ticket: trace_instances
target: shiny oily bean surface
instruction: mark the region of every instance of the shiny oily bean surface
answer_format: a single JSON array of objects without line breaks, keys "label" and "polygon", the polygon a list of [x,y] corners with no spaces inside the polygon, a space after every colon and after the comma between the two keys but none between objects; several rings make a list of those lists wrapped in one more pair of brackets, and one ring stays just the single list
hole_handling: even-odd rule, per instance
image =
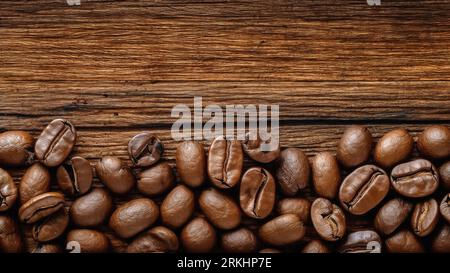
[{"label": "shiny oily bean surface", "polygon": [[344,167],[349,168],[358,166],[362,164],[367,161],[370,155],[371,150],[373,141],[372,136],[370,132],[366,127],[358,125],[354,125],[347,128],[344,132],[338,143],[337,148],[337,159]]},{"label": "shiny oily bean surface", "polygon": [[392,233],[406,220],[413,208],[413,206],[411,203],[400,198],[395,198],[390,200],[382,206],[376,215],[374,225],[377,230],[384,235],[388,235]]},{"label": "shiny oily bean surface", "polygon": [[269,221],[262,225],[259,229],[259,238],[265,242],[277,246],[281,246],[290,244],[299,241],[304,237],[305,233],[305,228],[304,223],[300,220],[298,216],[294,214],[286,214],[277,217]]},{"label": "shiny oily bean surface", "polygon": [[75,128],[68,120],[60,119],[55,119],[47,125],[38,138],[35,145],[35,154],[36,158],[40,160],[43,164],[49,167],[54,167],[60,165],[65,160],[72,150],[75,144],[77,135]]},{"label": "shiny oily bean surface", "polygon": [[9,210],[12,207],[16,201],[18,197],[18,190],[13,180],[13,179],[8,172],[0,168],[0,212]]},{"label": "shiny oily bean surface", "polygon": [[194,211],[195,205],[195,200],[194,193],[187,187],[183,185],[179,185],[172,190],[166,197],[163,201],[161,205],[161,218],[163,223],[168,226],[173,228],[177,228],[183,226],[189,219],[192,215]]},{"label": "shiny oily bean surface", "polygon": [[91,227],[96,226],[101,224],[109,217],[112,207],[112,199],[108,192],[104,189],[100,188],[94,188],[88,193],[76,199],[72,204],[70,210],[70,217],[73,223],[81,227]]},{"label": "shiny oily bean surface", "polygon": [[45,243],[43,244],[39,244],[30,252],[33,253],[63,253],[63,250],[61,246],[57,244],[51,243]]},{"label": "shiny oily bean surface", "polygon": [[304,253],[330,253],[330,249],[325,245],[325,243],[319,240],[312,240],[303,248],[301,252]]},{"label": "shiny oily bean surface", "polygon": [[49,191],[50,189],[50,182],[51,178],[48,169],[42,164],[37,162],[30,166],[25,173],[22,178],[19,184],[19,191],[20,203],[23,204],[30,199],[36,196]]},{"label": "shiny oily bean surface", "polygon": [[328,241],[335,241],[340,239],[344,236],[346,229],[346,221],[345,216],[343,212],[337,205],[333,204],[328,200],[324,198],[318,198],[311,204],[311,217],[313,225],[318,234],[324,239]]},{"label": "shiny oily bean surface", "polygon": [[406,160],[411,153],[414,145],[414,141],[412,137],[407,130],[403,129],[396,129],[387,133],[380,139],[375,147],[374,154],[374,159],[376,164],[384,168],[390,168],[403,161]]},{"label": "shiny oily bean surface", "polygon": [[69,216],[65,208],[61,208],[60,210],[48,216],[42,220],[33,225],[32,235],[34,240],[40,242],[45,242],[50,241],[57,238],[63,234],[67,227],[69,223]]},{"label": "shiny oily bean surface", "polygon": [[61,209],[65,205],[64,196],[57,192],[47,192],[32,198],[22,205],[19,210],[19,220],[25,223],[28,224],[34,223],[52,214]]},{"label": "shiny oily bean surface", "polygon": [[253,135],[247,132],[245,141],[242,144],[243,151],[252,159],[258,162],[263,163],[268,163],[273,161],[280,156],[280,151],[279,142],[274,140],[270,137],[266,137],[262,138],[261,135],[257,134]]},{"label": "shiny oily bean surface", "polygon": [[250,230],[246,228],[239,228],[239,229],[222,234],[222,242],[221,244],[222,248],[225,252],[236,253],[250,253],[255,252],[258,246],[258,242],[257,238],[254,233]]},{"label": "shiny oily bean surface", "polygon": [[20,253],[23,249],[23,242],[18,224],[14,220],[14,219],[8,216],[4,215],[0,215],[0,252],[5,253]]},{"label": "shiny oily bean surface", "polygon": [[337,195],[341,180],[340,172],[337,160],[331,153],[327,152],[321,152],[316,155],[312,160],[311,164],[312,176],[315,193],[320,196],[330,199],[334,199]]},{"label": "shiny oily bean surface", "polygon": [[441,159],[446,158],[450,156],[450,130],[448,126],[440,125],[435,125],[425,128],[419,136],[417,142],[417,147],[420,153],[425,157],[435,159]]},{"label": "shiny oily bean surface", "polygon": [[161,162],[139,173],[138,176],[137,187],[140,192],[146,195],[153,196],[162,194],[172,187],[174,183],[175,179],[174,173],[172,167],[166,162]]},{"label": "shiny oily bean surface", "polygon": [[176,162],[177,170],[181,180],[187,185],[191,187],[197,187],[201,185],[205,181],[206,175],[206,158],[203,146],[201,143],[194,141],[185,141],[178,145],[176,152]]},{"label": "shiny oily bean surface", "polygon": [[241,214],[239,206],[228,196],[222,193],[215,189],[211,188],[203,191],[199,198],[199,206],[203,212],[213,225],[221,229],[227,230],[232,229],[236,227],[240,224],[241,220]]},{"label": "shiny oily bean surface", "polygon": [[387,252],[394,253],[419,253],[424,252],[423,246],[420,242],[411,231],[407,230],[403,230],[396,233],[390,237],[385,240],[385,245]]},{"label": "shiny oily bean surface", "polygon": [[292,198],[285,198],[280,200],[277,205],[277,213],[281,215],[284,214],[295,214],[299,217],[301,221],[305,223],[309,222],[310,214],[311,203],[308,199],[304,198],[294,198],[290,197]]},{"label": "shiny oily bean surface", "polygon": [[184,250],[191,253],[206,253],[211,251],[215,247],[216,241],[216,232],[213,226],[206,220],[202,218],[198,217],[190,221],[183,229],[180,236],[180,239],[183,245]]},{"label": "shiny oily bean surface", "polygon": [[243,161],[243,153],[240,141],[236,140],[227,140],[223,137],[217,137],[211,144],[209,151],[207,162],[207,170],[209,178],[213,185],[219,188],[225,189],[234,187],[238,184],[241,176]]},{"label": "shiny oily bean surface", "polygon": [[445,195],[440,204],[440,212],[444,219],[449,223],[450,223],[450,193],[449,193]]},{"label": "shiny oily bean surface", "polygon": [[7,131],[0,134],[0,165],[15,166],[20,166],[30,164],[33,158],[32,148],[34,141],[33,137],[27,132],[23,131]]},{"label": "shiny oily bean surface", "polygon": [[175,233],[169,229],[163,226],[159,226],[153,228],[146,232],[140,235],[130,243],[127,248],[127,253],[161,253],[174,252],[178,250],[179,246],[179,242],[177,237]]},{"label": "shiny oily bean surface", "polygon": [[308,184],[310,173],[310,168],[308,159],[306,155],[300,149],[294,148],[287,148],[281,152],[276,172],[276,180],[279,184],[282,190],[285,195],[293,196],[300,190],[305,188]]},{"label": "shiny oily bean surface", "polygon": [[128,193],[132,189],[135,184],[135,179],[129,168],[122,162],[120,158],[113,156],[104,156],[95,166],[97,175],[102,183],[110,190],[114,193],[119,194],[123,194]]},{"label": "shiny oily bean surface", "polygon": [[416,204],[413,211],[411,218],[410,224],[413,231],[417,236],[423,237],[429,235],[433,231],[437,224],[439,219],[439,207],[437,201],[434,199],[427,199],[429,200],[422,201]]},{"label": "shiny oily bean surface", "polygon": [[439,169],[439,175],[441,183],[444,189],[449,190],[450,190],[450,161],[448,161],[442,165],[441,166]]},{"label": "shiny oily bean surface", "polygon": [[432,241],[432,248],[433,252],[440,253],[450,253],[450,225],[447,224],[442,226],[434,237]]},{"label": "shiny oily bean surface", "polygon": [[375,232],[371,230],[362,230],[364,231],[359,231],[351,233],[348,235],[344,243],[339,247],[338,251],[341,253],[380,253],[381,251],[382,242],[380,236]]},{"label": "shiny oily bean surface", "polygon": [[258,219],[262,219],[268,216],[272,211],[275,201],[275,181],[271,174],[263,168],[257,167],[253,167],[246,171],[242,178],[240,189],[240,204],[242,209],[247,216]]},{"label": "shiny oily bean surface", "polygon": [[159,210],[157,205],[151,200],[147,198],[139,198],[130,201],[118,207],[112,214],[109,221],[109,225],[112,230],[118,235],[122,238],[129,238],[135,235],[149,227],[158,219],[159,215]]},{"label": "shiny oily bean surface", "polygon": [[76,156],[70,159],[67,163],[62,165],[58,167],[56,174],[58,184],[62,191],[67,194],[72,195],[82,195],[88,192],[91,188],[93,177],[93,173],[92,168],[88,160],[82,157]]},{"label": "shiny oily bean surface", "polygon": [[437,171],[434,166],[430,161],[423,159],[418,159],[395,166],[391,173],[391,183],[394,189],[400,194],[407,197],[414,198],[425,197],[430,195],[438,188],[439,182],[439,177]]},{"label": "shiny oily bean surface", "polygon": [[339,199],[343,207],[352,214],[359,215],[365,214],[381,202],[387,194],[390,187],[389,178],[385,172],[380,168],[374,165],[365,165],[356,169],[345,178],[340,187],[339,194]]},{"label": "shiny oily bean surface", "polygon": [[129,141],[128,146],[128,153],[131,160],[136,167],[146,167],[157,163],[160,159],[164,151],[164,146],[162,142],[157,137],[153,135],[149,132],[144,132],[135,136]]},{"label": "shiny oily bean surface", "polygon": [[90,229],[75,229],[68,232],[66,240],[69,245],[75,244],[80,246],[80,253],[100,253],[107,252],[110,247],[110,242],[107,236],[103,233],[99,231]]}]

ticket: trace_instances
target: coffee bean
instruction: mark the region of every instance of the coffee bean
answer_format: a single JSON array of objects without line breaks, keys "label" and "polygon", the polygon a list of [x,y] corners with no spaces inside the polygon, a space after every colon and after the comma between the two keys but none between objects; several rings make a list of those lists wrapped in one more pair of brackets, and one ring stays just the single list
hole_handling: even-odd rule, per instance
[{"label": "coffee bean", "polygon": [[414,142],[412,137],[407,130],[403,129],[395,129],[385,134],[378,142],[375,148],[374,153],[374,159],[376,163],[380,166],[384,168],[389,168],[394,166],[400,162],[405,160],[411,153],[413,148]]},{"label": "coffee bean", "polygon": [[347,168],[355,167],[360,165],[367,161],[370,155],[373,140],[370,132],[365,126],[354,125],[347,128],[344,132],[338,143],[337,150],[337,158],[342,165]]},{"label": "coffee bean", "polygon": [[187,185],[191,187],[198,187],[204,182],[205,178],[205,172],[206,160],[205,153],[203,147],[199,142],[191,141],[185,141],[180,144],[177,148],[176,153],[176,164],[178,172],[182,181]]},{"label": "coffee bean", "polygon": [[184,225],[189,219],[193,215],[195,203],[194,198],[194,193],[190,189],[183,185],[179,185],[172,190],[166,197],[163,202],[161,206],[161,214],[162,222],[166,225],[173,228],[178,228]]},{"label": "coffee bean", "polygon": [[337,205],[333,204],[328,200],[323,198],[318,198],[311,204],[311,217],[313,225],[318,234],[324,239],[328,241],[335,241],[340,239],[344,236],[346,229],[346,221],[345,216],[343,212]]},{"label": "coffee bean", "polygon": [[273,248],[267,248],[260,250],[259,253],[282,253],[278,250]]},{"label": "coffee bean", "polygon": [[81,227],[91,227],[99,225],[103,223],[110,214],[112,207],[112,198],[105,189],[99,188],[94,188],[88,193],[76,199],[72,204],[70,210],[70,216],[72,221],[77,225]]},{"label": "coffee bean", "polygon": [[21,221],[27,224],[31,224],[36,222],[56,212],[61,209],[65,205],[64,196],[57,192],[47,192],[34,197],[29,200],[20,207],[19,212],[19,217]]},{"label": "coffee bean", "polygon": [[76,245],[80,247],[80,253],[98,253],[107,252],[110,247],[110,241],[107,236],[103,233],[99,231],[90,229],[75,229],[68,232],[66,240],[68,245]]},{"label": "coffee bean", "polygon": [[439,169],[439,174],[441,183],[444,189],[449,190],[450,190],[450,161],[448,161],[442,165]]},{"label": "coffee bean", "polygon": [[339,199],[343,207],[352,214],[359,215],[365,214],[380,203],[388,193],[390,185],[388,177],[384,170],[374,165],[364,165],[355,170],[345,178],[340,187],[339,192]]},{"label": "coffee bean", "polygon": [[232,229],[236,227],[240,224],[241,220],[241,214],[240,209],[236,203],[231,198],[215,189],[209,188],[202,192],[199,198],[199,205],[201,209],[206,216],[211,222],[212,224],[221,229],[226,229],[224,230]]},{"label": "coffee bean", "polygon": [[112,214],[109,221],[109,227],[118,235],[122,238],[130,238],[151,226],[158,219],[159,215],[159,210],[157,205],[151,200],[147,198],[138,198],[130,201],[118,207]]},{"label": "coffee bean", "polygon": [[315,191],[318,195],[326,198],[333,199],[336,197],[341,181],[340,170],[337,161],[333,155],[328,152],[323,152],[316,155],[312,160],[311,166],[313,182]]},{"label": "coffee bean", "polygon": [[32,146],[34,141],[33,137],[29,133],[22,131],[7,131],[0,134],[0,165],[17,166],[27,165],[31,163],[33,159]]},{"label": "coffee bean", "polygon": [[432,248],[433,252],[440,253],[450,253],[450,225],[443,225],[439,230],[436,235],[433,239],[432,242]]},{"label": "coffee bean", "polygon": [[434,166],[430,161],[422,159],[417,159],[412,161],[398,165],[392,169],[390,180],[393,187],[398,193],[404,196],[414,198],[430,196],[438,187],[439,183],[439,177],[437,171]]},{"label": "coffee bean", "polygon": [[172,167],[166,162],[161,162],[139,173],[138,177],[137,186],[138,190],[142,193],[150,196],[159,195],[167,191],[174,183],[175,178]]},{"label": "coffee bean", "polygon": [[5,253],[20,253],[23,249],[23,242],[20,231],[19,227],[15,221],[11,217],[4,215],[0,215],[0,252]]},{"label": "coffee bean", "polygon": [[0,168],[0,212],[9,210],[14,204],[16,202],[18,195],[18,191],[16,186],[12,178],[9,174],[9,173],[4,170]]},{"label": "coffee bean", "polygon": [[255,252],[258,246],[258,241],[256,237],[252,231],[246,228],[239,228],[239,229],[222,234],[222,245],[221,243],[222,248],[225,252],[234,253],[250,253]]},{"label": "coffee bean", "polygon": [[424,252],[423,246],[420,242],[411,231],[407,230],[402,230],[393,235],[385,240],[385,244],[387,252],[394,253],[413,253]]},{"label": "coffee bean", "polygon": [[78,156],[75,156],[66,164],[59,166],[56,174],[57,178],[57,182],[62,191],[67,194],[72,195],[82,195],[86,193],[90,190],[92,183],[93,175],[91,166],[88,160]]},{"label": "coffee bean", "polygon": [[63,234],[67,227],[69,223],[69,216],[65,208],[61,208],[60,210],[48,216],[42,220],[36,223],[33,227],[32,235],[34,240],[40,242],[46,242],[57,238]]},{"label": "coffee bean", "polygon": [[144,132],[139,134],[135,136],[129,141],[128,146],[128,153],[134,165],[138,167],[144,167],[152,165],[159,161],[162,155],[164,150],[164,146],[162,142],[155,136],[148,132]]},{"label": "coffee bean", "polygon": [[413,206],[411,203],[404,200],[400,198],[394,198],[383,205],[380,209],[375,217],[374,225],[377,230],[384,235],[388,235],[394,232],[406,219],[409,215],[412,210]]},{"label": "coffee bean", "polygon": [[309,222],[310,214],[311,202],[308,200],[304,198],[284,198],[278,202],[277,209],[278,214],[282,215],[283,214],[295,214],[299,217],[301,221],[305,223]]},{"label": "coffee bean", "polygon": [[36,142],[35,147],[35,154],[37,158],[45,165],[49,167],[54,167],[60,165],[67,157],[70,153],[76,141],[76,136],[77,136],[75,128],[68,120],[60,119],[56,119],[49,123],[45,129],[42,132]]},{"label": "coffee bean", "polygon": [[420,153],[425,157],[435,159],[442,159],[450,156],[450,130],[447,126],[441,125],[434,125],[426,128],[424,130],[419,136],[417,142],[417,146]]},{"label": "coffee bean", "polygon": [[330,253],[330,251],[329,249],[322,241],[318,240],[312,240],[303,248],[301,252],[304,253]]},{"label": "coffee bean", "polygon": [[341,253],[381,253],[381,248],[382,242],[380,236],[375,232],[371,230],[362,230],[364,231],[359,231],[348,234],[346,241],[339,247],[338,251]]},{"label": "coffee bean", "polygon": [[216,232],[212,225],[207,221],[203,218],[197,217],[190,221],[183,229],[180,236],[184,248],[187,252],[196,253],[203,253],[210,252],[214,248],[216,241]]},{"label": "coffee bean", "polygon": [[272,245],[281,246],[291,244],[300,241],[304,237],[306,229],[303,223],[296,214],[286,214],[277,217],[269,221],[262,225],[259,229],[259,238],[265,242]]},{"label": "coffee bean", "polygon": [[210,146],[207,163],[208,163],[207,169],[209,178],[213,185],[224,189],[233,187],[237,185],[240,179],[243,163],[243,154],[240,141],[236,140],[227,140],[222,137],[217,137]]},{"label": "coffee bean", "polygon": [[62,253],[63,251],[63,249],[57,244],[49,243],[45,243],[43,244],[38,244],[32,251],[32,253]]},{"label": "coffee bean", "polygon": [[414,208],[411,219],[411,227],[414,233],[418,236],[423,237],[429,235],[433,231],[437,224],[439,219],[439,209],[437,201],[433,199],[429,199],[424,201],[417,203]]},{"label": "coffee bean", "polygon": [[174,232],[167,228],[162,226],[158,226],[153,228],[141,235],[134,239],[127,248],[127,253],[159,253],[174,252],[178,250],[179,246],[178,238]]},{"label": "coffee bean", "polygon": [[440,205],[440,212],[441,214],[448,223],[450,223],[450,193],[446,194],[448,195],[445,195]]},{"label": "coffee bean", "polygon": [[245,172],[242,178],[242,181],[240,187],[240,205],[245,214],[253,218],[262,219],[268,216],[271,212],[273,208],[275,200],[275,181],[271,174],[265,169],[258,167],[253,167]]},{"label": "coffee bean", "polygon": [[40,163],[35,163],[30,167],[28,168],[21,180],[19,184],[19,191],[20,203],[23,204],[31,198],[46,192],[50,191],[50,178],[51,180],[50,174],[46,167]]},{"label": "coffee bean", "polygon": [[304,189],[307,185],[309,180],[310,170],[308,159],[304,153],[300,150],[296,148],[287,148],[281,152],[276,173],[276,178],[278,183],[279,183],[284,194],[292,196],[296,194],[299,190]]},{"label": "coffee bean", "polygon": [[99,178],[104,185],[110,190],[114,193],[119,194],[124,194],[129,192],[133,187],[135,183],[135,179],[131,171],[118,157],[110,156],[104,156],[95,166],[96,172]]},{"label": "coffee bean", "polygon": [[277,159],[280,155],[280,149],[278,141],[270,141],[273,140],[269,138],[263,140],[259,134],[253,137],[250,133],[247,133],[245,141],[242,144],[243,151],[252,159],[258,162],[263,163],[269,163]]}]

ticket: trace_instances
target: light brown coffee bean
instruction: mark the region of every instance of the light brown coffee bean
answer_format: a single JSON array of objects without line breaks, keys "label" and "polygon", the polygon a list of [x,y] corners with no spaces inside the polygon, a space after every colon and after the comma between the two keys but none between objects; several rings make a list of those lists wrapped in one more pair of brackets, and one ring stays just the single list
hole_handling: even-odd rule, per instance
[{"label": "light brown coffee bean", "polygon": [[5,253],[20,253],[23,249],[23,242],[19,227],[15,221],[11,217],[4,215],[0,215],[0,252]]},{"label": "light brown coffee bean", "polygon": [[57,177],[57,182],[62,191],[67,194],[72,195],[82,195],[88,192],[91,188],[93,176],[93,172],[89,161],[79,156],[76,156],[71,158],[67,164],[62,165],[58,167],[56,175]]},{"label": "light brown coffee bean", "polygon": [[197,187],[201,185],[205,181],[206,173],[206,158],[205,153],[203,147],[199,142],[191,141],[185,141],[180,144],[177,148],[176,153],[176,162],[177,170],[179,174],[181,180],[187,185],[191,187]]},{"label": "light brown coffee bean", "polygon": [[50,179],[51,181],[50,173],[44,165],[40,163],[35,163],[30,167],[28,168],[21,180],[19,184],[19,191],[20,203],[23,204],[32,198],[36,196],[49,191],[50,189]]},{"label": "light brown coffee bean", "polygon": [[178,238],[174,232],[167,228],[162,226],[158,226],[153,228],[141,235],[134,239],[127,248],[127,253],[161,253],[174,252],[178,250],[179,246]]},{"label": "light brown coffee bean", "polygon": [[271,174],[265,169],[258,167],[253,167],[246,171],[242,178],[240,189],[240,205],[245,214],[250,217],[258,219],[262,219],[268,216],[272,211],[275,201],[275,181]]},{"label": "light brown coffee bean", "polygon": [[390,168],[403,161],[407,159],[411,153],[414,145],[414,141],[412,137],[407,130],[403,129],[395,129],[385,134],[378,142],[375,148],[374,153],[374,159],[376,163],[380,166],[384,168]]},{"label": "light brown coffee bean", "polygon": [[93,227],[102,224],[109,216],[111,212],[112,206],[112,198],[106,190],[102,188],[94,188],[88,193],[76,199],[72,204],[70,210],[70,217],[73,223],[81,227]]},{"label": "light brown coffee bean", "polygon": [[179,185],[172,190],[166,197],[161,205],[161,218],[163,223],[168,226],[174,228],[178,228],[184,225],[189,219],[192,215],[194,211],[195,204],[194,193],[187,187],[183,185]]},{"label": "light brown coffee bean", "polygon": [[375,232],[371,230],[361,230],[363,231],[358,231],[348,234],[346,241],[337,249],[341,253],[381,253],[382,242],[380,236]]},{"label": "light brown coffee bean", "polygon": [[285,195],[293,196],[300,190],[305,188],[308,184],[310,173],[310,168],[307,156],[299,149],[295,148],[288,148],[283,150],[278,161],[278,166],[276,172],[276,180],[280,185],[282,190]]},{"label": "light brown coffee bean", "polygon": [[181,233],[180,238],[184,248],[187,252],[196,253],[206,253],[212,251],[216,243],[216,232],[212,225],[207,221],[203,218],[197,217],[190,221],[183,229]]},{"label": "light brown coffee bean", "polygon": [[[107,252],[110,247],[110,241],[107,236],[103,233],[99,231],[90,229],[75,229],[68,232],[66,240],[67,242],[67,246],[80,246],[79,253],[100,253]],[[77,251],[77,249],[73,249],[73,251]]]},{"label": "light brown coffee bean", "polygon": [[227,230],[232,229],[236,227],[240,224],[241,220],[241,214],[240,209],[236,203],[231,198],[215,189],[209,188],[202,192],[199,198],[199,205],[201,209],[206,216],[211,222],[212,224],[221,229]]},{"label": "light brown coffee bean", "polygon": [[60,210],[48,216],[42,220],[36,223],[33,227],[32,234],[35,241],[41,242],[45,242],[50,241],[57,238],[63,234],[67,227],[69,223],[69,216],[65,208],[61,208]]},{"label": "light brown coffee bean", "polygon": [[420,202],[415,205],[414,210],[411,217],[411,227],[414,233],[418,236],[423,237],[429,235],[433,231],[437,224],[439,219],[439,210],[437,201],[433,199],[428,199]]},{"label": "light brown coffee bean", "polygon": [[305,233],[305,227],[303,223],[296,214],[286,214],[277,217],[262,225],[259,229],[259,238],[260,238],[267,243],[278,246],[286,245],[300,241],[304,237]]},{"label": "light brown coffee bean", "polygon": [[19,212],[19,220],[27,224],[31,224],[36,222],[54,213],[64,207],[65,203],[64,197],[61,193],[55,192],[47,192],[34,197],[29,200],[20,207]]},{"label": "light brown coffee bean", "polygon": [[358,125],[354,125],[347,128],[344,132],[338,143],[337,150],[337,158],[342,165],[347,168],[355,167],[360,165],[367,161],[370,155],[373,140],[370,131],[366,127]]},{"label": "light brown coffee bean", "polygon": [[311,217],[313,225],[318,234],[324,239],[328,241],[336,241],[340,239],[344,236],[346,229],[346,220],[345,216],[343,212],[337,205],[333,204],[328,200],[323,198],[318,198],[311,204]]},{"label": "light brown coffee bean", "polygon": [[118,157],[110,156],[104,156],[95,166],[96,172],[99,178],[104,185],[110,190],[114,193],[119,194],[123,194],[127,193],[132,189],[135,184],[135,179],[131,171]]},{"label": "light brown coffee bean", "polygon": [[222,234],[222,245],[221,243],[222,248],[225,252],[236,253],[250,253],[255,252],[258,246],[258,242],[257,238],[254,233],[250,230],[246,228],[239,228],[239,229]]},{"label": "light brown coffee bean", "polygon": [[17,199],[18,195],[18,190],[12,178],[8,172],[0,168],[0,212],[9,210],[15,203]]},{"label": "light brown coffee bean", "polygon": [[247,132],[245,141],[242,144],[243,151],[252,159],[258,162],[263,163],[268,163],[273,161],[280,156],[280,152],[279,141],[268,136],[263,139],[259,133],[253,135]]},{"label": "light brown coffee bean", "polygon": [[420,153],[425,157],[433,159],[442,159],[450,156],[450,130],[448,126],[442,125],[434,125],[426,128],[423,131],[419,136],[417,142],[417,147]]},{"label": "light brown coffee bean", "polygon": [[312,160],[311,166],[313,182],[315,191],[318,195],[326,198],[333,199],[336,197],[341,181],[340,170],[336,159],[331,153],[327,152],[323,152],[316,155]]},{"label": "light brown coffee bean", "polygon": [[374,225],[376,229],[384,235],[388,235],[394,232],[407,218],[412,210],[413,206],[411,203],[404,200],[400,198],[394,198],[382,206],[376,215]]},{"label": "light brown coffee bean", "polygon": [[138,177],[137,186],[138,190],[142,193],[150,196],[159,195],[165,192],[173,186],[175,179],[172,167],[166,162],[161,162],[139,173]]},{"label": "light brown coffee bean", "polygon": [[282,215],[283,214],[295,214],[299,217],[301,221],[305,223],[309,222],[310,218],[310,214],[311,202],[308,200],[304,198],[284,198],[278,202],[277,209],[278,214]]},{"label": "light brown coffee bean", "polygon": [[419,253],[424,252],[423,246],[420,242],[411,231],[407,230],[402,230],[393,235],[385,240],[385,244],[387,252],[394,253]]},{"label": "light brown coffee bean", "polygon": [[0,165],[15,166],[29,165],[33,160],[33,156],[32,149],[34,141],[33,137],[27,132],[23,131],[7,131],[0,134]]},{"label": "light brown coffee bean", "polygon": [[134,165],[138,167],[144,167],[152,165],[158,162],[162,155],[164,150],[164,146],[162,142],[155,136],[149,132],[145,132],[139,134],[135,136],[129,141],[128,146],[128,153]]}]

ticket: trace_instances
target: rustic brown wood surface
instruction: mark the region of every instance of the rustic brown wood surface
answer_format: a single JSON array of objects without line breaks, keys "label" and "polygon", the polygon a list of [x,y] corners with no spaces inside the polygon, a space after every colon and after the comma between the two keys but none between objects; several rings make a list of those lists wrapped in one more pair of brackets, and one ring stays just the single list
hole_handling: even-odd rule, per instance
[{"label": "rustic brown wood surface", "polygon": [[[152,131],[164,141],[166,149],[164,158],[174,165],[174,153],[177,143],[170,137],[170,127],[175,120],[170,114],[172,107],[181,103],[193,106],[193,96],[202,96],[204,104],[276,104],[280,106],[281,143],[283,147],[299,147],[311,156],[320,151],[335,151],[336,144],[345,127],[352,123],[366,124],[376,138],[394,127],[405,126],[415,136],[428,124],[450,124],[450,5],[448,1],[381,1],[381,6],[370,7],[365,0],[327,1],[197,1],[187,0],[165,1],[101,1],[81,0],[81,6],[68,6],[65,0],[23,1],[0,1],[0,130],[27,130],[37,137],[44,126],[53,119],[59,117],[70,119],[77,128],[79,137],[74,153],[95,161],[103,155],[116,155],[129,162],[126,151],[127,141],[136,133],[146,130]],[[350,217],[349,230],[356,230],[372,226],[367,217]],[[122,251],[125,243],[108,231],[116,251]],[[23,227],[29,251],[35,245],[29,234],[29,227]],[[17,183],[25,169],[13,169],[12,173]],[[137,193],[126,197],[114,197],[118,203],[135,197]],[[309,226],[306,241],[317,236]],[[244,224],[254,228],[255,222],[245,219]],[[302,195],[312,198],[309,188]],[[247,159],[246,167],[255,164]],[[303,243],[292,248],[298,251]]]}]

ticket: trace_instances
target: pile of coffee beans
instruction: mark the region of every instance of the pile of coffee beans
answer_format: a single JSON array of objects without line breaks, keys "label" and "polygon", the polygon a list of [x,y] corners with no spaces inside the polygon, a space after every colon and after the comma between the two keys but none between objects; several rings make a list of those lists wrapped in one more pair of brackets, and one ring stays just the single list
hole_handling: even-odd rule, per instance
[{"label": "pile of coffee beans", "polygon": [[[441,125],[427,127],[414,139],[406,129],[397,129],[386,133],[375,143],[369,130],[363,126],[351,126],[346,129],[337,145],[336,156],[330,152],[322,152],[309,159],[299,148],[288,148],[281,150],[278,146],[267,152],[260,147],[266,143],[262,139],[239,141],[218,137],[211,143],[207,152],[201,142],[185,141],[178,144],[176,152],[176,168],[163,159],[164,145],[158,137],[146,131],[129,140],[128,151],[131,163],[130,167],[118,157],[108,155],[93,163],[72,153],[77,137],[76,129],[68,120],[58,119],[49,123],[35,142],[29,133],[21,131],[8,131],[0,134],[0,165],[5,168],[28,166],[17,187],[8,171],[0,168],[0,252],[20,252],[30,250],[25,246],[24,229],[28,229],[36,245],[31,251],[41,253],[61,252],[77,249],[81,252],[197,252],[271,253],[286,252],[320,253],[337,252],[347,253],[372,252],[450,252],[450,129]],[[116,241],[122,242],[121,248],[113,245]],[[93,183],[95,176],[102,183]]]}]

